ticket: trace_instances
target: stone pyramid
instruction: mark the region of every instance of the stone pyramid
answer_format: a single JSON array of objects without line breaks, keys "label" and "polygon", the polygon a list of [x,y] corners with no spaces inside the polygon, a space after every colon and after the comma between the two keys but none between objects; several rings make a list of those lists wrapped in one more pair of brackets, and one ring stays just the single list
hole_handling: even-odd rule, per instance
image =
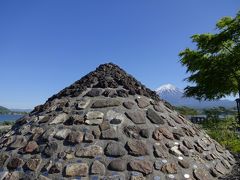
[{"label": "stone pyramid", "polygon": [[87,179],[96,180],[100,179],[113,180],[121,180],[128,179],[135,180],[152,179],[157,180],[170,179],[207,180],[216,179],[230,172],[235,161],[232,155],[204,132],[175,111],[170,104],[160,99],[155,93],[143,85],[116,65],[111,63],[101,65],[95,70],[62,91],[48,99],[44,105],[37,106],[30,114],[18,120],[9,132],[0,138],[0,179],[38,179],[42,180],[55,179]]}]

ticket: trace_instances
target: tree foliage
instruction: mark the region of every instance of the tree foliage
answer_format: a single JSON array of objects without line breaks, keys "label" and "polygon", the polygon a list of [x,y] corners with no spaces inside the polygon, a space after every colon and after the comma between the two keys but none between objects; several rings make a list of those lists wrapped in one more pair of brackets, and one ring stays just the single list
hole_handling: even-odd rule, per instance
[{"label": "tree foliage", "polygon": [[196,109],[184,106],[179,106],[181,107],[174,107],[180,114],[185,115],[197,115],[198,113],[198,111]]},{"label": "tree foliage", "polygon": [[186,80],[194,85],[188,86],[185,89],[185,96],[192,96],[198,99],[208,99],[212,100],[221,98],[230,95],[234,94],[235,95],[240,92],[240,12],[238,12],[235,18],[225,17],[219,20],[216,25],[217,33],[196,34],[191,37],[192,41],[196,44],[196,48],[194,49],[187,48],[179,54],[181,58],[180,63],[181,61],[182,65],[187,67],[187,72],[191,75],[184,80]]},{"label": "tree foliage", "polygon": [[230,150],[232,152],[236,153],[240,153],[240,137],[239,133],[236,132],[236,129],[240,127],[237,123],[236,119],[234,118],[227,118],[224,120],[209,119],[207,120],[202,122],[201,126],[208,134],[210,136],[217,141],[223,146]]}]

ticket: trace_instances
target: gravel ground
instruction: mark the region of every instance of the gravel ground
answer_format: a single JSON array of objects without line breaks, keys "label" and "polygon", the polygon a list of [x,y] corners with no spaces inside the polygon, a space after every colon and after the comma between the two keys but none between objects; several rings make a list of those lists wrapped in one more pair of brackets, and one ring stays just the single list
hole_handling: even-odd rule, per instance
[{"label": "gravel ground", "polygon": [[235,160],[236,158],[237,162],[232,171],[229,175],[226,175],[226,176],[219,179],[223,180],[240,180],[240,154],[236,154],[238,155],[235,155]]}]

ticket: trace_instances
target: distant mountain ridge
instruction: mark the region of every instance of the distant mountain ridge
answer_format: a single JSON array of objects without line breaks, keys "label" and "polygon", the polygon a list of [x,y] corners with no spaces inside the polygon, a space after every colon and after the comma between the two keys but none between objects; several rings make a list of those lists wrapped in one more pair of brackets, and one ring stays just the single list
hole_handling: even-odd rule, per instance
[{"label": "distant mountain ridge", "polygon": [[31,109],[9,109],[5,107],[1,106],[0,107],[0,114],[24,114],[28,113],[32,111]]},{"label": "distant mountain ridge", "polygon": [[0,114],[6,114],[10,112],[11,112],[8,108],[1,106],[0,107]]},{"label": "distant mountain ridge", "polygon": [[156,93],[160,96],[160,98],[165,100],[175,106],[185,106],[195,108],[210,108],[215,107],[222,106],[226,108],[230,108],[235,106],[235,102],[234,101],[226,100],[205,101],[198,101],[197,99],[190,97],[192,98],[183,97],[184,93],[185,92],[181,89],[171,84],[165,84],[156,89]]}]

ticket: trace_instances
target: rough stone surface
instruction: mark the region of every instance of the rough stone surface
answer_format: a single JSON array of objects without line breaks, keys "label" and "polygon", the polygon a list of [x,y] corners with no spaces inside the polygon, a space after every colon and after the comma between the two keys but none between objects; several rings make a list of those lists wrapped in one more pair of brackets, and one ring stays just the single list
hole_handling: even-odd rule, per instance
[{"label": "rough stone surface", "polygon": [[86,96],[95,97],[100,95],[102,90],[100,89],[94,88],[90,90],[86,95]]},{"label": "rough stone surface", "polygon": [[111,128],[109,121],[104,120],[99,126],[100,126],[101,131],[103,131],[107,130]]},{"label": "rough stone surface", "polygon": [[89,133],[85,133],[84,138],[84,142],[86,142],[90,143],[94,141],[94,136],[93,135]]},{"label": "rough stone surface", "polygon": [[170,131],[165,128],[160,127],[160,128],[155,129],[154,133],[153,134],[154,138],[157,140],[161,140],[163,136],[168,139],[174,140],[172,139],[174,139],[173,135]]},{"label": "rough stone surface", "polygon": [[155,124],[164,124],[164,122],[163,118],[156,113],[153,109],[148,109],[147,112],[147,116],[150,121]]},{"label": "rough stone surface", "polygon": [[102,147],[95,145],[90,145],[90,146],[78,149],[76,152],[76,156],[81,157],[88,157],[92,158],[97,156],[101,156],[103,153],[103,151]]},{"label": "rough stone surface", "polygon": [[100,108],[111,107],[118,106],[120,105],[120,101],[119,101],[115,99],[109,99],[105,100],[98,100],[93,103],[91,107],[94,108]]},{"label": "rough stone surface", "polygon": [[97,125],[102,123],[104,114],[102,112],[96,111],[91,111],[87,113],[85,117],[86,120],[85,121],[86,124],[93,125]]},{"label": "rough stone surface", "polygon": [[146,143],[143,142],[139,140],[131,140],[127,142],[128,153],[134,156],[140,156],[147,155],[148,153],[147,147]]},{"label": "rough stone surface", "polygon": [[116,160],[111,161],[109,165],[108,166],[110,170],[117,171],[125,171],[126,169],[126,161],[120,159],[116,159]]},{"label": "rough stone surface", "polygon": [[119,143],[113,142],[109,142],[111,143],[108,143],[107,147],[106,145],[105,153],[107,156],[116,157],[120,157],[125,155],[126,153],[126,151],[124,147]]},{"label": "rough stone surface", "polygon": [[40,162],[41,164],[41,159],[39,158],[34,158],[36,159],[31,159],[26,162],[26,166],[29,170],[34,171],[36,171],[38,169]]},{"label": "rough stone surface", "polygon": [[180,166],[187,169],[187,167],[188,169],[190,165],[189,164],[186,160],[179,160],[178,162]]},{"label": "rough stone surface", "polygon": [[132,120],[135,124],[145,124],[146,123],[146,119],[143,113],[144,112],[138,111],[132,111],[130,112],[126,112],[127,117]]},{"label": "rough stone surface", "polygon": [[[117,111],[109,110],[106,114],[106,118],[109,122],[110,120],[110,124],[120,124],[125,121],[125,115],[120,113],[115,112]],[[114,119],[116,122],[116,120],[120,123],[113,123]]]},{"label": "rough stone surface", "polygon": [[84,109],[89,105],[91,101],[89,100],[91,99],[83,99],[79,102],[77,102],[76,108],[79,110]]},{"label": "rough stone surface", "polygon": [[12,160],[11,158],[7,165],[8,169],[16,169],[22,165],[23,165],[23,160],[17,157],[13,157]]},{"label": "rough stone surface", "polygon": [[55,162],[49,170],[49,173],[52,174],[56,174],[61,172],[62,168],[62,164],[59,162],[56,163]]},{"label": "rough stone surface", "polygon": [[87,164],[85,163],[72,163],[74,164],[70,164],[65,167],[65,176],[69,177],[82,176],[87,176],[88,174],[88,170],[89,168]]},{"label": "rough stone surface", "polygon": [[134,106],[134,102],[128,101],[126,102],[125,103],[124,101],[123,106],[128,109],[132,109]]},{"label": "rough stone surface", "polygon": [[234,157],[198,127],[190,122],[182,116],[167,102],[159,98],[156,93],[143,85],[116,65],[111,63],[100,66],[95,70],[48,99],[43,105],[38,106],[30,113],[15,122],[13,127],[0,135],[0,179],[8,180],[13,179],[32,179],[49,180],[64,179],[101,180],[123,180],[127,179],[136,180],[152,179],[157,180],[165,179],[212,180],[225,176],[233,170],[239,175]]},{"label": "rough stone surface", "polygon": [[146,175],[152,173],[153,169],[153,166],[151,162],[146,160],[134,160],[130,162],[129,165],[132,170],[140,172]]},{"label": "rough stone surface", "polygon": [[166,163],[168,164],[164,164],[161,169],[162,172],[169,174],[176,174],[177,172],[177,168],[176,164],[172,163]]},{"label": "rough stone surface", "polygon": [[48,143],[44,151],[45,155],[49,157],[53,156],[57,151],[58,149],[58,143],[55,141],[53,142]]},{"label": "rough stone surface", "polygon": [[125,126],[123,129],[124,134],[128,137],[130,138],[134,138],[138,139],[139,138],[139,134],[141,130],[138,126],[134,125],[130,125],[132,126]]},{"label": "rough stone surface", "polygon": [[140,131],[140,135],[144,138],[149,138],[149,130],[147,129],[141,129]]},{"label": "rough stone surface", "polygon": [[150,104],[151,103],[146,100],[142,98],[137,98],[136,101],[139,107],[141,108],[145,108],[150,105]]},{"label": "rough stone surface", "polygon": [[0,167],[2,168],[4,165],[6,161],[9,157],[10,156],[4,153],[1,153],[0,156]]},{"label": "rough stone surface", "polygon": [[193,174],[195,178],[195,179],[200,180],[209,180],[209,173],[206,173],[208,172],[201,169],[194,169]]},{"label": "rough stone surface", "polygon": [[28,153],[32,153],[33,152],[37,149],[38,149],[38,145],[37,142],[33,141],[29,141],[25,147],[24,148],[24,152]]},{"label": "rough stone surface", "polygon": [[177,156],[181,156],[182,154],[180,150],[179,152],[178,146],[174,146],[170,148],[169,152],[174,155]]},{"label": "rough stone surface", "polygon": [[100,162],[100,161],[97,160],[93,162],[91,166],[91,171],[90,169],[91,174],[95,174],[103,176],[104,174],[105,176],[105,165]]},{"label": "rough stone surface", "polygon": [[66,139],[67,142],[71,144],[77,144],[82,142],[83,140],[84,133],[83,135],[83,133],[78,131],[79,132],[73,131],[69,133]]},{"label": "rough stone surface", "polygon": [[169,156],[168,151],[168,149],[166,148],[167,147],[159,143],[156,143],[154,146],[154,153],[155,157],[166,158]]},{"label": "rough stone surface", "polygon": [[16,148],[20,148],[26,145],[27,142],[25,137],[21,136],[16,136],[14,142],[10,144],[9,148],[16,149]]},{"label": "rough stone surface", "polygon": [[104,131],[102,131],[101,137],[102,139],[117,140],[118,138],[118,136],[116,132],[113,128],[109,128],[111,129],[108,129]]},{"label": "rough stone surface", "polygon": [[194,148],[192,144],[192,143],[187,140],[183,140],[183,144],[189,149],[193,149]]},{"label": "rough stone surface", "polygon": [[50,125],[62,123],[68,119],[68,115],[65,113],[61,113],[63,114],[60,114],[53,119],[54,120],[49,123]]},{"label": "rough stone surface", "polygon": [[62,130],[58,130],[54,136],[56,138],[60,140],[62,140],[66,138],[71,131],[70,129],[60,129]]}]

